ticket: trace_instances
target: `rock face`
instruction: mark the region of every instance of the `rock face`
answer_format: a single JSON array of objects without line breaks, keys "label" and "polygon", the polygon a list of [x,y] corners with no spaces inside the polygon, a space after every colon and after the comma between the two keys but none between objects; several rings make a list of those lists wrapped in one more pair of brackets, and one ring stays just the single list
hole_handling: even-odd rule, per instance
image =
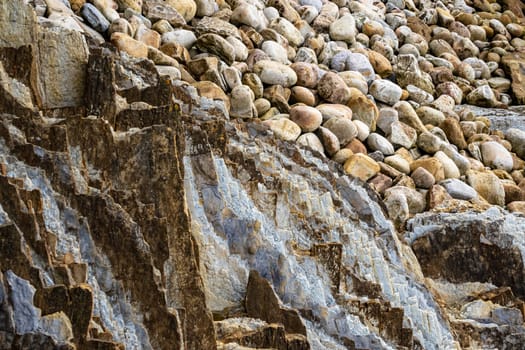
[{"label": "rock face", "polygon": [[521,347],[525,340],[522,311],[524,294],[523,239],[525,133],[520,130],[490,130],[490,120],[461,102],[501,107],[519,100],[523,27],[521,17],[501,10],[517,7],[516,3],[405,1],[376,2],[299,0],[239,1],[188,0],[46,1],[4,0],[0,6],[0,348],[11,349],[299,349],[437,349]]}]

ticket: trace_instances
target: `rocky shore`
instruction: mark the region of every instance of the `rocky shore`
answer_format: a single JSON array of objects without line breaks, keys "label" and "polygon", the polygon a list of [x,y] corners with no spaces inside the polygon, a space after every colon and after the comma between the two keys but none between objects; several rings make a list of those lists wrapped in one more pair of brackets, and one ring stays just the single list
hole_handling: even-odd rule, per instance
[{"label": "rocky shore", "polygon": [[369,183],[382,195],[392,218],[401,225],[413,214],[437,207],[447,199],[467,200],[477,205],[494,204],[525,213],[525,184],[523,180],[525,133],[517,130],[493,131],[488,119],[473,112],[465,104],[495,108],[525,103],[525,39],[523,4],[519,1],[399,1],[350,1],[292,0],[248,1],[186,0],[182,1],[102,0],[85,1],[33,0],[39,21],[44,27],[81,32],[93,43],[111,42],[123,55],[153,60],[159,74],[177,84],[187,84],[197,89],[199,95],[223,103],[224,117],[262,121],[278,138],[305,146],[342,165],[344,172]]},{"label": "rocky shore", "polygon": [[5,0],[0,5],[0,283],[0,343],[0,349],[123,349],[244,349],[248,348],[307,349],[399,349],[522,348],[525,341],[523,322],[525,242],[518,233],[525,225],[525,130],[521,105],[525,105],[525,6],[522,1],[460,0],[449,1],[417,0]]}]

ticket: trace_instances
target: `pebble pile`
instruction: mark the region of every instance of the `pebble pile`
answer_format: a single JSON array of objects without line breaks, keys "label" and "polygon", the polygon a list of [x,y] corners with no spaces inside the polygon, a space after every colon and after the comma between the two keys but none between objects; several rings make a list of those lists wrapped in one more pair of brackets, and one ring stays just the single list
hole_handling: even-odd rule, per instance
[{"label": "pebble pile", "polygon": [[32,0],[42,21],[50,21],[68,29],[82,31],[94,41],[108,41],[131,57],[152,59],[161,74],[194,86],[201,96],[222,101],[231,118],[259,119],[271,129],[276,137],[305,146],[341,164],[345,172],[367,182],[381,194],[392,219],[402,223],[411,215],[437,206],[448,199],[471,201],[494,204],[525,213],[525,132],[515,129],[504,132],[490,131],[488,118],[477,116],[463,104],[500,108],[513,104],[525,104],[525,28],[522,1],[464,0],[384,0],[88,0]]}]

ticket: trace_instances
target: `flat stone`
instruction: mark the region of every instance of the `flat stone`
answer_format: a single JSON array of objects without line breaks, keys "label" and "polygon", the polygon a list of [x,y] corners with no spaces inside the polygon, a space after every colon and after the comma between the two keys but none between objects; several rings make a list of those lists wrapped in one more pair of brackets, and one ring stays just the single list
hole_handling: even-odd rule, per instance
[{"label": "flat stone", "polygon": [[318,129],[316,133],[322,143],[326,153],[328,156],[332,156],[337,153],[340,149],[340,143],[338,138],[333,132],[326,128],[321,126]]},{"label": "flat stone", "polygon": [[87,21],[92,28],[101,33],[106,32],[109,28],[110,24],[108,20],[104,16],[96,7],[89,3],[87,3],[82,6],[81,13],[82,17]]},{"label": "flat stone", "polygon": [[482,172],[471,170],[467,173],[467,183],[475,189],[477,193],[490,203],[502,206],[505,205],[505,192],[502,184],[496,175],[491,172]]},{"label": "flat stone", "polygon": [[384,161],[387,164],[391,166],[397,170],[403,173],[408,174],[410,173],[410,163],[400,155],[395,154],[385,158]]},{"label": "flat stone", "polygon": [[442,163],[438,159],[433,157],[426,158],[420,159],[413,161],[410,165],[411,171],[415,170],[419,167],[423,167],[430,173],[431,173],[434,178],[437,182],[441,181],[445,179],[445,175]]},{"label": "flat stone", "polygon": [[348,14],[335,21],[331,24],[329,30],[330,36],[332,40],[338,40],[345,41],[350,43],[355,42],[355,37],[357,33],[356,24],[354,17],[350,14]]},{"label": "flat stone", "polygon": [[235,60],[235,49],[227,40],[220,36],[216,34],[209,33],[199,36],[197,40],[196,45],[201,51],[209,53],[217,56],[228,64],[231,65]]},{"label": "flat stone", "polygon": [[471,200],[477,198],[478,194],[475,189],[470,186],[464,182],[458,179],[447,179],[438,183],[444,187],[451,197],[455,199],[464,200]]},{"label": "flat stone", "polygon": [[377,162],[372,159],[366,155],[359,153],[360,154],[355,154],[349,157],[349,159],[345,162],[344,166],[344,170],[346,174],[353,176],[362,180],[362,181],[366,181],[376,175],[380,171],[380,167]]},{"label": "flat stone", "polygon": [[296,140],[297,144],[307,147],[322,154],[324,154],[324,148],[322,143],[316,134],[308,132],[308,133],[303,134]]}]

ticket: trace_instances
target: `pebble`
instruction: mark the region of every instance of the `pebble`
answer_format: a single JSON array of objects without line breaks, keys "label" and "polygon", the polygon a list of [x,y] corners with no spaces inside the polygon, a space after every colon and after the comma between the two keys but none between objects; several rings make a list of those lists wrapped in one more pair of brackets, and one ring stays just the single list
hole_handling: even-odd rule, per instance
[{"label": "pebble", "polygon": [[337,153],[340,149],[340,143],[338,138],[333,132],[326,128],[322,126],[318,128],[317,133],[316,133],[322,143],[326,153],[328,156],[332,156]]},{"label": "pebble", "polygon": [[268,126],[279,139],[286,141],[296,141],[301,134],[301,128],[297,124],[290,120],[286,118],[280,118],[278,119],[272,119],[264,121],[263,123]]},{"label": "pebble", "polygon": [[298,138],[296,142],[300,145],[307,147],[322,154],[324,154],[324,148],[322,143],[320,139],[313,133],[309,132],[303,134]]},{"label": "pebble", "polygon": [[294,70],[288,66],[281,63],[268,60],[262,60],[257,62],[254,66],[253,70],[260,78],[263,83],[271,85],[280,85],[284,87],[289,87],[294,85],[297,81],[297,76]]},{"label": "pebble", "polygon": [[379,151],[384,155],[390,155],[394,154],[394,148],[393,146],[387,139],[380,135],[376,133],[371,133],[367,139],[367,144],[371,150],[375,151]]},{"label": "pebble", "polygon": [[502,184],[496,175],[491,172],[483,172],[471,170],[467,174],[467,182],[477,193],[491,204],[499,205],[501,206],[505,205],[505,192]]},{"label": "pebble", "polygon": [[410,173],[410,163],[400,155],[395,154],[385,158],[384,161],[387,164],[391,166],[397,170],[403,173],[408,174]]},{"label": "pebble", "polygon": [[443,152],[439,151],[434,154],[434,157],[440,161],[443,167],[444,173],[444,175],[446,179],[454,178],[458,178],[462,175],[461,174],[458,168],[454,162]]},{"label": "pebble", "polygon": [[355,42],[355,37],[357,33],[356,24],[354,17],[350,13],[338,19],[331,24],[329,30],[330,36],[332,40],[339,40],[351,43]]},{"label": "pebble", "polygon": [[369,89],[370,94],[377,100],[385,103],[392,106],[399,101],[402,95],[402,89],[397,85],[389,80],[381,79],[377,79],[372,82]]},{"label": "pebble", "polygon": [[353,140],[357,135],[357,129],[356,127],[349,118],[335,117],[331,118],[324,123],[323,126],[331,131],[336,136],[339,141],[340,145],[344,146]]},{"label": "pebble", "polygon": [[318,92],[321,97],[327,101],[332,103],[339,104],[346,104],[351,97],[350,90],[346,85],[343,79],[336,74],[332,72],[327,72],[319,81],[317,87]]},{"label": "pebble", "polygon": [[230,101],[231,105],[230,113],[231,117],[243,118],[244,119],[250,119],[256,117],[258,114],[254,104],[253,103],[254,99],[254,95],[252,91],[248,86],[244,85],[239,85],[232,89]]},{"label": "pebble", "polygon": [[416,130],[403,122],[396,121],[390,124],[390,132],[388,136],[388,140],[394,145],[404,147],[408,149],[412,148],[416,143],[417,139],[417,134]]},{"label": "pebble", "polygon": [[411,171],[413,171],[419,167],[423,167],[430,173],[431,173],[435,180],[438,182],[445,179],[445,174],[442,162],[438,159],[433,157],[427,157],[429,158],[424,158],[413,161],[410,165]]},{"label": "pebble", "polygon": [[514,163],[511,155],[509,151],[499,143],[495,141],[489,141],[481,144],[480,148],[483,161],[484,165],[493,169],[501,169],[510,172],[513,168]]},{"label": "pebble", "polygon": [[330,119],[336,117],[340,117],[345,118],[352,119],[352,110],[348,107],[344,105],[340,104],[321,104],[316,107],[321,113],[323,118],[323,123]]},{"label": "pebble", "polygon": [[109,29],[110,23],[98,9],[90,3],[87,3],[82,6],[81,13],[82,17],[87,21],[92,28],[101,33],[105,32]]},{"label": "pebble", "polygon": [[301,127],[302,132],[311,132],[316,130],[320,126],[323,121],[322,113],[316,109],[312,107],[306,106],[295,106],[290,109],[290,119]]},{"label": "pebble", "polygon": [[380,167],[378,163],[371,158],[364,154],[358,153],[350,156],[343,166],[345,173],[354,177],[361,179],[362,181],[366,181],[376,175],[380,171]]},{"label": "pebble", "polygon": [[412,172],[411,177],[413,180],[416,187],[421,188],[428,189],[432,187],[435,183],[435,179],[434,177],[429,171],[422,167],[418,167]]}]

